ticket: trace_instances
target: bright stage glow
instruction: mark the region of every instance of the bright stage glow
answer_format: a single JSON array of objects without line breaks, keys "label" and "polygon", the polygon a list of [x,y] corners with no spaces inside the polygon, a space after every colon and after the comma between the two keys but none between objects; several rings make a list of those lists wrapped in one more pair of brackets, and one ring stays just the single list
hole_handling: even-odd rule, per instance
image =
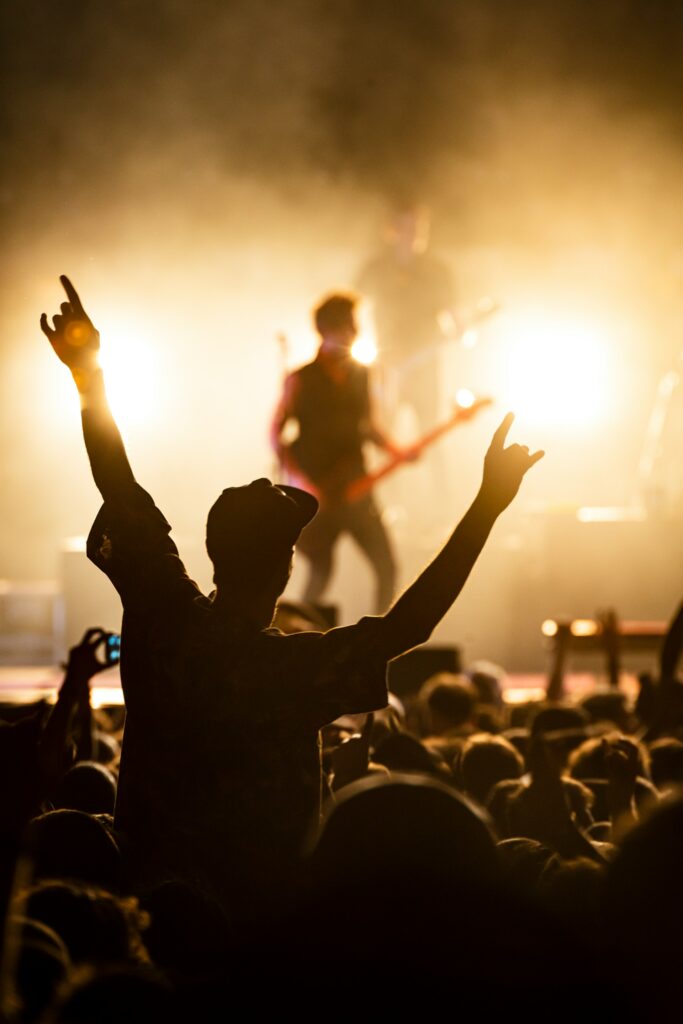
[{"label": "bright stage glow", "polygon": [[607,372],[607,356],[605,339],[595,326],[570,319],[554,319],[548,314],[521,314],[507,316],[504,328],[507,354],[505,365],[504,394],[501,398],[501,405],[519,411],[519,420],[547,425],[582,427],[593,426],[608,414],[612,398]]},{"label": "bright stage glow", "polygon": [[456,394],[456,404],[463,409],[471,408],[475,400],[474,394],[469,390],[465,388],[460,388]]},{"label": "bright stage glow", "polygon": [[144,326],[133,317],[123,325],[107,316],[103,316],[101,321],[107,325],[103,332],[100,362],[104,371],[107,393],[114,416],[123,429],[147,423],[158,415],[160,402],[160,381],[163,377],[159,372],[159,362],[156,351]]},{"label": "bright stage glow", "polygon": [[351,355],[354,360],[362,365],[368,366],[373,364],[377,360],[378,351],[375,341],[368,335],[362,334],[358,336],[351,349]]}]

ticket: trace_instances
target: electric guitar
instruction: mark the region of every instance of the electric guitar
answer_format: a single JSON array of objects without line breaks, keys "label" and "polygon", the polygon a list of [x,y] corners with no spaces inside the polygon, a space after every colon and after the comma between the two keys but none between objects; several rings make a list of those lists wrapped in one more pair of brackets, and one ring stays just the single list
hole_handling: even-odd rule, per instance
[{"label": "electric guitar", "polygon": [[424,434],[404,451],[391,456],[386,462],[375,470],[349,479],[348,467],[341,463],[313,485],[296,470],[292,465],[287,463],[286,452],[283,460],[283,466],[286,470],[287,482],[315,493],[319,498],[354,503],[369,494],[376,484],[405,464],[413,461],[441,437],[456,427],[473,419],[480,411],[493,403],[493,399],[488,397],[476,398],[469,406],[457,405],[451,415],[445,420]]}]

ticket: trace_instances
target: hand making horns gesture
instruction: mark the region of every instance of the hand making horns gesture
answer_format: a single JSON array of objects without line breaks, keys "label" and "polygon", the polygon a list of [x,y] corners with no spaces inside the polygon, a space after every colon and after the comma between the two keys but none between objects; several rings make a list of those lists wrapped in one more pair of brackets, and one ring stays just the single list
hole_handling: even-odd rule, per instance
[{"label": "hand making horns gesture", "polygon": [[79,297],[68,277],[61,275],[60,279],[69,301],[61,303],[60,312],[53,316],[53,327],[49,324],[47,315],[43,313],[40,319],[40,326],[58,357],[75,374],[88,372],[98,368],[98,356],[100,344],[99,334],[84,310]]},{"label": "hand making horns gesture", "polygon": [[505,448],[505,441],[515,416],[509,412],[495,432],[485,458],[482,485],[480,494],[483,498],[494,503],[501,511],[508,506],[518,492],[522,480],[527,471],[545,455],[543,450],[530,454],[528,446],[513,444]]}]

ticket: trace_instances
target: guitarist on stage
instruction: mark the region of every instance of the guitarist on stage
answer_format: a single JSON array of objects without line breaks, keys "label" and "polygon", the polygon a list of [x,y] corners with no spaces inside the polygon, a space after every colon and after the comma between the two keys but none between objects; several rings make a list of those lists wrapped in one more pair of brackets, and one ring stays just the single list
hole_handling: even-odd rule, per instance
[{"label": "guitarist on stage", "polygon": [[[380,512],[370,492],[355,502],[345,501],[344,489],[350,482],[367,473],[363,451],[365,442],[371,442],[392,455],[411,455],[400,450],[379,430],[373,419],[367,369],[351,359],[351,348],[358,333],[355,316],[356,296],[349,294],[332,294],[314,310],[314,322],[321,344],[314,360],[286,377],[281,399],[272,422],[271,439],[282,466],[292,480],[318,497],[321,511],[302,533],[297,547],[310,561],[310,571],[304,595],[305,600],[315,603],[322,599],[332,573],[334,546],[342,533],[349,533],[369,560],[376,579],[376,612],[383,613],[389,605],[395,589],[395,562],[389,538],[382,522]],[[291,421],[296,421],[299,435],[293,443],[286,445],[282,441],[284,428]]]}]

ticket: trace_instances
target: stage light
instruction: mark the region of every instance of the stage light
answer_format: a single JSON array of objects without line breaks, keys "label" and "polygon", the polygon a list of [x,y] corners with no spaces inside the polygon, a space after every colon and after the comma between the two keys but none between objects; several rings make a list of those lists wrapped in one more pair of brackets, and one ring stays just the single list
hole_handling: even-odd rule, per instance
[{"label": "stage light", "polygon": [[160,381],[166,378],[159,372],[158,359],[148,333],[140,322],[133,319],[124,326],[108,316],[103,316],[102,321],[107,323],[106,332],[103,333],[100,362],[104,371],[107,393],[114,416],[122,429],[148,422],[158,414],[160,401]]},{"label": "stage light", "polygon": [[352,358],[361,365],[368,366],[372,365],[377,359],[378,352],[376,344],[372,338],[367,335],[359,335],[351,349]]},{"label": "stage light", "polygon": [[543,635],[549,638],[556,636],[558,631],[558,625],[556,621],[552,619],[548,619],[543,621],[541,629]]},{"label": "stage light", "polygon": [[465,409],[471,408],[475,400],[474,394],[466,388],[460,388],[456,394],[456,404],[462,408]]},{"label": "stage light", "polygon": [[598,623],[594,620],[588,619],[575,619],[571,622],[570,629],[573,636],[579,637],[596,636],[600,628]]},{"label": "stage light", "polygon": [[592,426],[607,415],[612,396],[607,371],[607,358],[605,340],[596,326],[571,319],[554,318],[548,314],[521,314],[507,316],[504,333],[507,355],[505,362],[504,394],[501,398],[502,405],[520,411],[520,420],[547,425],[582,427]]}]

